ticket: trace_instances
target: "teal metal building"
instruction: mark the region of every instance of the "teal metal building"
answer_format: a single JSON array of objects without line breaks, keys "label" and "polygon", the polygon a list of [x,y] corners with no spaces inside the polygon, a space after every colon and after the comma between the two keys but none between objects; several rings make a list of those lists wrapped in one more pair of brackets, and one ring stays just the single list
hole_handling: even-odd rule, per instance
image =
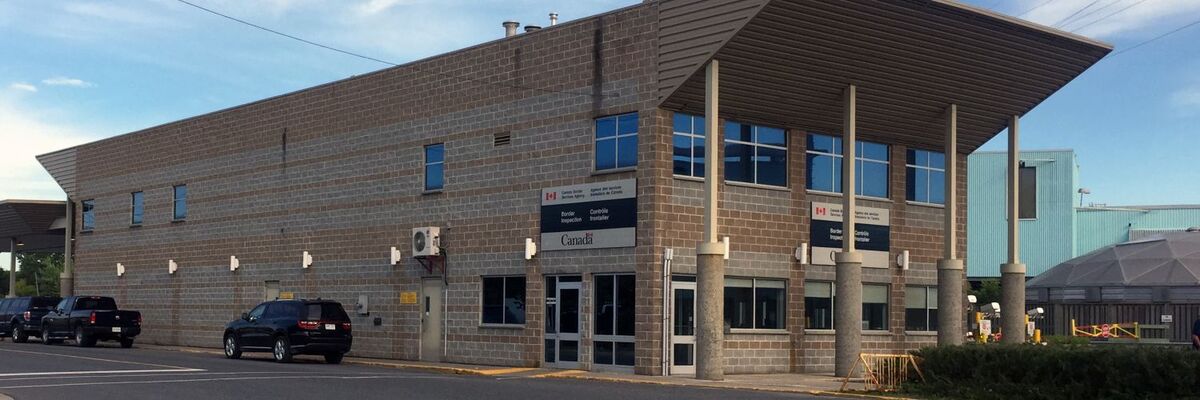
[{"label": "teal metal building", "polygon": [[[1029,277],[1035,276],[1063,262],[1107,246],[1170,231],[1181,231],[1200,226],[1200,205],[1128,206],[1083,205],[1081,199],[1086,191],[1080,183],[1080,167],[1074,150],[1033,150],[1021,152],[1020,192],[1021,218],[1019,226],[1022,261],[1027,264]],[[972,278],[995,278],[1000,276],[1000,266],[1007,258],[1006,201],[1005,177],[1007,154],[1003,152],[976,152],[968,157],[968,214],[967,277]]]}]

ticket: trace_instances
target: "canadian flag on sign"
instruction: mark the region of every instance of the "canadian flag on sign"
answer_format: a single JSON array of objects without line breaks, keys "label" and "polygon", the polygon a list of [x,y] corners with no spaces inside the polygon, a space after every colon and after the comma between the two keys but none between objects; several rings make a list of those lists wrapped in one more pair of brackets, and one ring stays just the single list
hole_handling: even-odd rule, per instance
[{"label": "canadian flag on sign", "polygon": [[817,215],[828,215],[828,209],[824,207],[817,207],[816,210]]},{"label": "canadian flag on sign", "polygon": [[557,192],[547,192],[545,195],[545,200],[550,201],[556,200],[557,198]]}]

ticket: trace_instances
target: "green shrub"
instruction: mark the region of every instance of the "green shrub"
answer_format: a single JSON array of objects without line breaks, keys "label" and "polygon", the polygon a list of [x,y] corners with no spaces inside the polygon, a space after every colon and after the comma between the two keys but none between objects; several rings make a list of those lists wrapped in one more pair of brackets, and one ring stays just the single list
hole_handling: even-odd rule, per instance
[{"label": "green shrub", "polygon": [[1068,336],[1048,336],[1042,339],[1047,345],[1054,346],[1081,346],[1090,344],[1090,339],[1086,337]]},{"label": "green shrub", "polygon": [[927,381],[906,383],[905,390],[914,394],[957,399],[1193,399],[1200,398],[1200,353],[1183,349],[1146,346],[1047,346],[990,344],[984,345],[971,344],[960,346],[930,347],[914,352],[921,359],[920,365]]}]

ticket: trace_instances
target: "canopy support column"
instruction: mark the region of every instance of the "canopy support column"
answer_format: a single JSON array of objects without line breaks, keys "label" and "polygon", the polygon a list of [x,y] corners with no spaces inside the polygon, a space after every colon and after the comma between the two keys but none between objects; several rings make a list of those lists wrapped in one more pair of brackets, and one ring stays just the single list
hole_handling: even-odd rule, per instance
[{"label": "canopy support column", "polygon": [[8,293],[6,297],[11,298],[16,297],[16,287],[17,259],[16,255],[17,243],[17,237],[10,237],[10,256],[9,287]]},{"label": "canopy support column", "polygon": [[1002,288],[1001,313],[1002,343],[1025,343],[1026,324],[1025,319],[1025,284],[1026,266],[1020,262],[1019,217],[1019,178],[1020,172],[1019,137],[1019,116],[1012,116],[1009,123],[1008,142],[1008,173],[1007,177],[1008,193],[1008,263],[1001,265],[1001,284]]},{"label": "canopy support column", "polygon": [[716,150],[722,146],[713,145],[721,142],[718,138],[718,86],[718,60],[711,60],[706,68],[705,133],[706,147],[705,151],[704,212],[704,241],[697,246],[697,304],[696,345],[696,379],[723,381],[724,365],[723,343],[724,339],[723,297],[724,293],[724,246],[718,242],[718,208],[719,202],[718,167],[721,163]]},{"label": "canopy support column", "polygon": [[957,230],[957,104],[951,104],[946,111],[945,163],[944,210],[944,256],[938,263],[938,339],[938,345],[957,345],[963,343],[963,275],[964,265],[961,259],[956,259]]},{"label": "canopy support column", "polygon": [[843,247],[841,252],[835,254],[835,285],[836,295],[834,324],[835,330],[835,375],[839,377],[849,376],[853,371],[853,367],[861,352],[862,292],[862,254],[855,251],[856,179],[856,86],[850,85],[844,91],[844,110],[843,155],[842,215],[843,219],[842,241]]},{"label": "canopy support column", "polygon": [[67,223],[64,232],[64,236],[63,271],[60,276],[60,295],[65,297],[74,295],[73,286],[73,243],[75,222],[74,217],[74,204],[72,199],[68,198],[65,205]]}]

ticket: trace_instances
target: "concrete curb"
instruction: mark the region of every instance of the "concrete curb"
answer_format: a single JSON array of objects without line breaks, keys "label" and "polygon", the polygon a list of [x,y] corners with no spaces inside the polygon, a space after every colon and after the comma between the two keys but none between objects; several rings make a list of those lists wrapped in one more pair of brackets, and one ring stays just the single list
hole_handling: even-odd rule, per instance
[{"label": "concrete curb", "polygon": [[568,370],[560,373],[553,373],[530,376],[530,378],[552,378],[585,380],[616,383],[641,384],[680,387],[692,387],[769,392],[805,394],[828,397],[886,400],[915,400],[911,398],[848,392],[837,392],[797,388],[762,386],[726,386],[714,384],[696,384],[688,382],[671,382],[644,380],[633,378],[604,377],[583,375],[587,371]]},{"label": "concrete curb", "polygon": [[14,400],[13,398],[2,393],[0,393],[0,400]]}]

